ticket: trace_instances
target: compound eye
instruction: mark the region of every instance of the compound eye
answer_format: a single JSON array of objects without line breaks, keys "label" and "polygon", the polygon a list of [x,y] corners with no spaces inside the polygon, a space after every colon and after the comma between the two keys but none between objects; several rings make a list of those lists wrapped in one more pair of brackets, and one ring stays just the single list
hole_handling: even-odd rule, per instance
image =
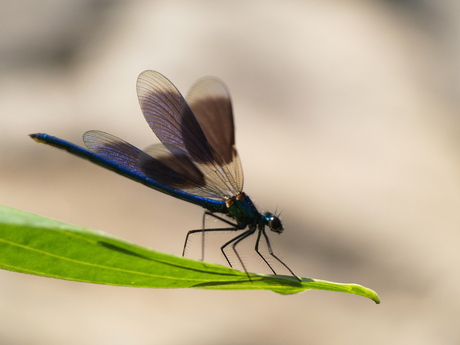
[{"label": "compound eye", "polygon": [[282,224],[279,218],[273,215],[272,214],[270,218],[269,216],[268,225],[270,229],[271,230],[277,233],[282,233],[284,229],[283,228]]}]

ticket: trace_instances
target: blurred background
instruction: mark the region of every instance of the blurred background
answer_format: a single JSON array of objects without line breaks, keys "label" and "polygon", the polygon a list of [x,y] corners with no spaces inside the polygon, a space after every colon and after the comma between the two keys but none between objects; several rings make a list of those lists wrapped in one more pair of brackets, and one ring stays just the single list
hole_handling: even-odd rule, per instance
[{"label": "blurred background", "polygon": [[[455,0],[429,0],[223,1],[141,1],[85,0],[0,1],[0,204],[99,230],[157,250],[180,255],[187,230],[201,227],[202,209],[147,188],[59,150],[34,143],[27,135],[41,131],[81,144],[82,132],[92,129],[104,130],[143,148],[157,140],[143,119],[134,89],[138,73],[151,68],[164,74],[185,94],[194,81],[208,74],[224,79],[232,94],[236,125],[236,140],[245,171],[245,190],[262,210],[281,211],[285,230],[282,236],[271,236],[277,254],[300,276],[358,284],[377,290],[383,302],[379,305],[358,296],[319,291],[283,296],[263,291],[151,290],[75,283],[0,271],[0,344],[279,344],[460,344],[460,302],[456,296],[460,280],[460,160],[459,156],[460,42],[460,3]],[[228,234],[209,236],[206,260],[224,264],[218,248]],[[268,274],[248,243],[243,255],[249,270]],[[200,251],[195,240],[190,251],[192,258]]]}]

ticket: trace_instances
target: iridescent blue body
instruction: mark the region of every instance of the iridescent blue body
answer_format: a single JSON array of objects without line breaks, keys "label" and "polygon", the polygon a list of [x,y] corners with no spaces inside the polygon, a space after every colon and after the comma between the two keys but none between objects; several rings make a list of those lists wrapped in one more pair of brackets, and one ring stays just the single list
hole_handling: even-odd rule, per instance
[{"label": "iridescent blue body", "polygon": [[42,133],[38,133],[29,135],[37,142],[44,143],[67,151],[70,153],[92,162],[107,169],[115,172],[118,174],[126,177],[171,196],[200,206],[212,212],[218,212],[225,213],[227,208],[224,200],[215,200],[183,192],[182,190],[173,188],[166,185],[161,184],[154,180],[144,175],[113,162],[77,145],[56,137]]},{"label": "iridescent blue body", "polygon": [[[59,148],[154,189],[174,197],[200,206],[205,209],[202,229],[188,231],[184,247],[183,256],[190,234],[202,233],[204,246],[204,233],[215,231],[237,231],[247,229],[220,247],[223,254],[230,266],[232,265],[225,251],[226,247],[230,245],[246,273],[246,268],[236,248],[239,242],[258,231],[255,250],[271,270],[275,274],[275,271],[259,250],[259,243],[262,236],[272,257],[280,263],[294,276],[296,276],[272,251],[269,239],[265,231],[266,225],[272,231],[278,233],[283,232],[282,224],[278,217],[269,212],[261,214],[247,195],[242,191],[243,183],[243,173],[235,145],[233,117],[229,93],[223,82],[215,78],[203,78],[194,85],[188,95],[186,101],[172,83],[160,73],[153,71],[145,71],[138,77],[137,88],[140,106],[149,125],[161,142],[142,150],[113,135],[100,131],[88,131],[82,136],[87,149],[56,137],[41,133],[30,135],[35,141]],[[222,220],[229,227],[205,229],[204,222],[206,215]]]}]

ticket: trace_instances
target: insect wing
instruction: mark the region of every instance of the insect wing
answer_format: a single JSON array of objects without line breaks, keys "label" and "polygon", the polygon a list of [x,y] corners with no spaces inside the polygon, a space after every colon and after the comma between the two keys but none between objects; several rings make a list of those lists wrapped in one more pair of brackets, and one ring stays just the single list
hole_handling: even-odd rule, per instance
[{"label": "insect wing", "polygon": [[[222,157],[219,154],[225,151],[216,144],[216,149],[212,147],[190,107],[177,89],[169,80],[159,73],[154,71],[144,71],[138,78],[137,87],[139,102],[144,115],[149,125],[160,140],[170,151],[177,150],[185,155],[200,169],[207,180],[206,185],[212,194],[216,193],[221,198],[229,197],[237,194],[242,189],[242,175],[240,162],[233,164],[237,160],[228,161],[229,153]],[[205,94],[195,91],[192,100],[196,105],[205,98]],[[230,127],[226,125],[227,131],[226,139],[230,138],[229,142],[233,143],[233,121],[231,118]],[[231,110],[228,106],[229,98],[224,101],[228,104],[224,107],[231,111],[224,116],[228,125],[228,117],[232,117]],[[216,119],[216,115],[202,115],[199,120]],[[212,124],[205,128],[209,134],[212,130]],[[226,152],[234,150],[233,145]],[[216,143],[218,139],[209,139]],[[236,149],[232,154],[236,157]],[[222,87],[222,82],[217,84]]]},{"label": "insect wing", "polygon": [[234,126],[232,109],[230,97],[228,90],[223,82],[217,78],[209,77],[205,77],[196,82],[190,90],[186,98],[187,102],[201,127],[210,145],[223,161],[228,164],[233,158],[233,148],[235,144],[234,137]]},{"label": "insect wing", "polygon": [[[179,160],[170,153],[163,145],[153,145],[158,146],[156,150],[150,149],[153,154],[154,151],[159,158],[156,158],[121,139],[105,132],[93,130],[85,133],[83,137],[85,144],[91,152],[124,168],[153,180],[161,184],[172,188],[184,190],[191,187],[204,186],[204,179],[201,173],[190,161],[187,157],[181,157],[180,164],[173,164]],[[159,146],[163,147],[162,150]]]},{"label": "insect wing", "polygon": [[235,145],[234,132],[234,125],[232,108],[230,95],[227,87],[220,79],[213,77],[205,77],[196,82],[190,90],[187,96],[187,102],[200,125],[209,143],[222,162],[224,162],[231,174],[230,178],[238,191],[241,191],[243,186],[243,175],[242,168]]}]

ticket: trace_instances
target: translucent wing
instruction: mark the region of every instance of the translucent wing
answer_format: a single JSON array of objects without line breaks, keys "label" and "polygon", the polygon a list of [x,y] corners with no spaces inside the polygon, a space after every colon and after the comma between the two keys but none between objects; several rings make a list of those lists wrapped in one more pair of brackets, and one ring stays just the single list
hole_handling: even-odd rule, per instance
[{"label": "translucent wing", "polygon": [[87,132],[83,135],[83,139],[88,149],[95,154],[133,172],[151,179],[162,185],[183,191],[189,194],[216,200],[222,200],[220,189],[214,189],[213,184],[191,160],[179,150],[173,147],[167,148],[161,144],[151,145],[143,151],[127,142],[117,137],[102,131],[93,130]]},{"label": "translucent wing", "polygon": [[211,77],[207,77],[199,80],[193,85],[188,94],[186,100],[202,129],[209,143],[216,153],[227,163],[233,160],[233,152],[235,143],[234,138],[234,128],[232,108],[229,92],[225,85],[221,80]]},{"label": "translucent wing", "polygon": [[[153,179],[161,180],[163,184],[171,185],[171,182],[174,182],[174,187],[182,190],[188,193],[210,199],[222,200],[222,194],[220,190],[214,188],[214,183],[210,182],[208,176],[204,175],[198,167],[186,156],[179,150],[173,147],[167,148],[161,144],[155,144],[148,147],[144,150],[148,155],[147,159],[142,159],[140,163],[142,170]],[[173,170],[176,176],[174,181],[168,181],[166,177],[160,179],[156,176],[158,173],[156,165],[150,162],[158,161],[167,167]]]},{"label": "translucent wing", "polygon": [[142,151],[136,147],[117,137],[102,131],[92,130],[83,134],[83,139],[86,146],[90,151],[104,158],[113,162],[122,167],[143,175],[143,173],[139,165],[139,158],[142,154]]},{"label": "translucent wing", "polygon": [[[223,127],[217,126],[219,132],[226,132],[223,128],[227,128],[225,138],[230,145],[224,149],[225,144],[221,143],[218,137],[212,138],[213,124],[206,125],[206,135],[201,127],[199,121],[204,123],[206,119],[217,120],[218,115],[211,115],[200,110],[205,105],[206,93],[197,90],[203,89],[209,91],[208,87],[201,88],[202,84],[198,82],[198,87],[192,91],[192,102],[200,115],[198,114],[199,122],[187,103],[180,93],[169,80],[157,72],[151,71],[145,71],[138,77],[137,89],[140,106],[149,125],[160,140],[176,157],[180,157],[174,150],[189,158],[206,177],[206,188],[212,193],[216,193],[223,198],[236,195],[242,188],[242,175],[241,168],[236,151],[233,146],[233,120],[230,121],[231,126],[226,125]],[[224,106],[217,106],[218,109],[230,109],[230,113],[220,110],[220,114],[224,117],[224,122],[228,123],[229,115],[231,118],[231,110],[228,106],[229,101],[228,92],[216,92],[227,95]],[[206,136],[210,136],[209,142]],[[218,81],[217,85],[222,86]]]},{"label": "translucent wing", "polygon": [[160,145],[163,149],[156,149],[157,158],[154,157],[121,139],[105,132],[92,130],[85,133],[83,137],[85,144],[90,151],[120,166],[144,176],[166,186],[186,191],[205,186],[204,176],[187,157],[175,157],[171,152]]},{"label": "translucent wing", "polygon": [[230,169],[234,171],[236,182],[240,190],[243,188],[243,175],[242,168],[236,148],[234,136],[234,125],[232,108],[230,94],[224,82],[217,78],[213,77],[205,77],[196,82],[189,91],[186,100],[202,129],[209,143],[214,150]]}]

